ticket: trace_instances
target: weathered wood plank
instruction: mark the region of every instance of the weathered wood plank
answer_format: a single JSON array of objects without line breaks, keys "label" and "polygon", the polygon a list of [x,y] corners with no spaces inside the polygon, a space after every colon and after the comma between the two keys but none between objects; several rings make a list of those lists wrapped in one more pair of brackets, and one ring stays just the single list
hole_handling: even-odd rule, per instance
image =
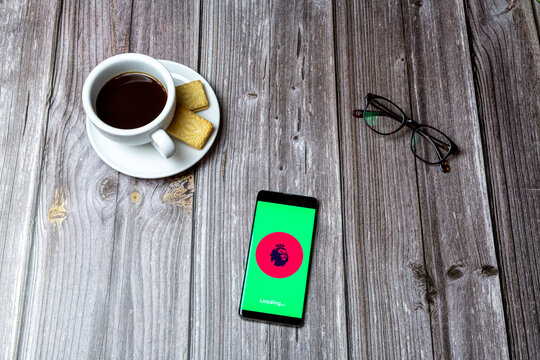
[{"label": "weathered wood plank", "polygon": [[411,60],[409,68],[412,100],[412,115],[419,123],[427,123],[440,129],[451,137],[460,148],[461,152],[448,161],[452,172],[445,174],[441,173],[437,166],[429,166],[417,160],[418,183],[426,264],[432,273],[436,291],[433,295],[433,303],[430,307],[433,345],[435,358],[508,358],[508,351],[499,277],[487,192],[485,169],[464,10],[462,2],[403,1],[402,6],[405,22],[405,40],[408,45],[408,56]]},{"label": "weathered wood plank", "polygon": [[[92,151],[84,133],[84,115],[79,97],[84,77],[100,61],[113,54],[130,50],[187,63],[192,66],[196,65],[198,42],[198,4],[189,9],[173,3],[148,6],[143,3],[109,3],[96,9],[67,4],[63,17],[58,69],[59,82],[55,88],[53,109],[62,116],[51,119],[48,141],[47,163],[38,210],[48,207],[50,202],[46,195],[53,191],[57,194],[52,205],[64,205],[65,217],[52,226],[38,218],[38,231],[35,241],[41,245],[34,248],[27,312],[28,324],[24,331],[24,354],[31,358],[37,356],[47,358],[102,357],[155,358],[186,358],[188,349],[189,289],[191,258],[191,198],[193,191],[193,177],[191,173],[166,180],[144,181],[121,176],[106,166]],[[82,32],[84,40],[75,42],[72,35]],[[90,58],[80,59],[77,54],[90,53]],[[183,14],[185,22],[178,22],[177,14]],[[77,95],[65,94],[71,89]],[[84,235],[78,238],[77,229]]]},{"label": "weathered wood plank", "polygon": [[220,100],[221,117],[220,130],[213,148],[200,163],[195,181],[197,190],[194,209],[194,238],[191,313],[190,355],[196,359],[211,358],[264,358],[268,356],[268,328],[254,323],[242,322],[237,314],[243,275],[245,258],[252,217],[253,201],[259,188],[268,188],[267,167],[268,142],[264,141],[268,128],[268,115],[265,107],[268,100],[268,71],[270,11],[265,2],[214,2],[204,2],[201,11],[201,64],[199,71],[209,80]]},{"label": "weathered wood plank", "polygon": [[540,100],[537,95],[540,91],[540,44],[532,6],[538,11],[540,4],[533,2],[513,2],[514,7],[509,7],[508,1],[497,1],[483,2],[467,1],[467,17],[470,30],[475,83],[476,87],[485,158],[487,163],[488,187],[495,230],[505,305],[510,351],[513,358],[540,359],[540,320],[539,316],[540,282],[540,245],[537,240],[540,233],[540,157]]},{"label": "weathered wood plank", "polygon": [[39,174],[41,165],[47,116],[49,109],[49,94],[52,78],[52,66],[56,41],[58,1],[11,1],[0,3],[0,72],[0,329],[0,359],[11,359],[16,357],[19,330],[24,299],[24,292],[31,241]]},{"label": "weathered wood plank", "polygon": [[[332,33],[332,12],[330,4],[316,1],[303,2],[297,1],[274,3],[268,8],[266,2],[243,1],[239,3],[225,2],[205,3],[202,8],[201,57],[201,72],[206,75],[220,97],[223,120],[216,145],[199,167],[196,180],[193,281],[191,355],[197,358],[347,358],[342,241],[340,194]],[[237,316],[256,192],[261,188],[307,194],[319,198],[321,206],[314,248],[311,277],[309,287],[306,322],[303,328],[297,329],[244,321]]]},{"label": "weathered wood plank", "polygon": [[[270,93],[267,117],[269,152],[267,165],[270,189],[287,192],[308,194],[317,198],[320,205],[313,251],[305,325],[296,333],[291,329],[280,327],[270,327],[270,359],[276,357],[305,359],[322,358],[344,359],[347,355],[347,340],[343,239],[342,223],[339,219],[342,213],[341,200],[337,111],[333,35],[333,13],[331,1],[291,1],[275,4],[272,8],[270,34],[269,85]],[[248,252],[248,241],[244,241],[243,253]]]},{"label": "weathered wood plank", "polygon": [[102,329],[105,339],[99,356],[104,358],[155,359],[178,359],[187,358],[188,348],[190,278],[191,258],[191,214],[193,190],[193,175],[190,173],[165,180],[142,180],[121,176],[119,183],[118,203],[110,285],[110,292],[107,299],[107,317]]},{"label": "weathered wood plank", "polygon": [[33,240],[22,323],[19,357],[31,359],[98,358],[106,341],[104,327],[107,322],[112,271],[116,204],[125,200],[129,194],[118,192],[118,175],[95,155],[86,136],[84,111],[82,107],[81,92],[85,77],[98,62],[110,55],[128,50],[131,1],[96,3],[85,2],[64,2],[61,12],[53,85],[51,89],[51,107],[48,118],[48,126]]},{"label": "weathered wood plank", "polygon": [[[334,19],[339,128],[336,122],[331,7],[322,2],[269,4],[204,4],[201,69],[220,95],[224,125],[213,150],[203,159],[193,180],[191,172],[163,181],[143,181],[117,175],[97,158],[86,139],[80,93],[84,77],[102,58],[132,49],[198,67],[198,4],[148,4],[126,1],[100,4],[66,3],[63,8],[53,82],[52,75],[57,9],[55,4],[0,4],[0,27],[8,36],[0,39],[0,150],[0,308],[0,357],[42,358],[129,357],[151,358],[306,357],[432,357],[432,345],[436,357],[506,357],[507,350],[488,202],[490,195],[504,291],[512,356],[536,358],[538,344],[538,245],[534,240],[538,231],[538,101],[530,95],[538,93],[538,35],[528,4],[519,3],[507,12],[504,4],[467,4],[479,117],[478,121],[462,4],[436,5],[424,2],[336,4]],[[245,322],[236,317],[255,195],[262,188],[312,194],[322,203],[313,261],[306,326],[298,330]],[[452,173],[444,174],[418,162],[418,188],[407,136],[378,137],[348,116],[368,90],[390,96],[417,119],[443,129],[462,147],[462,153],[450,162]],[[196,182],[194,271],[191,285],[191,195]],[[412,110],[408,105],[407,82],[412,83]],[[432,316],[433,346],[429,332],[429,310]],[[402,34],[401,10],[405,15],[405,40]],[[490,185],[485,185],[484,160]],[[422,232],[427,261],[422,256]],[[338,153],[337,132],[343,145]],[[343,225],[335,219],[343,212]],[[17,73],[17,67],[34,71]],[[38,178],[43,182],[37,197]]]},{"label": "weathered wood plank", "polygon": [[[105,326],[106,341],[103,345],[103,358],[182,359],[188,358],[192,230],[193,172],[189,171],[175,177],[157,180],[143,180],[120,175],[119,192],[121,196],[116,213],[116,230],[107,322]],[[199,20],[199,3],[169,1],[156,2],[134,1],[130,40],[130,51],[144,53],[156,58],[177,61],[193,68],[197,68]]]},{"label": "weathered wood plank", "polygon": [[352,118],[352,109],[363,108],[365,95],[370,92],[390,98],[409,112],[409,97],[401,1],[337,2],[335,12],[337,83],[339,105],[340,145],[343,197],[348,311],[349,351],[351,359],[370,358],[432,358],[429,306],[432,294],[432,283],[425,270],[414,158],[409,149],[410,132],[406,129],[392,136],[381,136],[370,130],[363,120]]}]

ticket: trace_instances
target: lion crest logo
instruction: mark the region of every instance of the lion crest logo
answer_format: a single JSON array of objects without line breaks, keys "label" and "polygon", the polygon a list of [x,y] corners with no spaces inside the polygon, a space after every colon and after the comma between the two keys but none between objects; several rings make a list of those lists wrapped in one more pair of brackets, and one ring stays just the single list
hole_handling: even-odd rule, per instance
[{"label": "lion crest logo", "polygon": [[272,263],[273,261],[274,266],[282,266],[282,267],[287,263],[289,259],[287,250],[283,244],[277,244],[270,254],[271,260]]}]

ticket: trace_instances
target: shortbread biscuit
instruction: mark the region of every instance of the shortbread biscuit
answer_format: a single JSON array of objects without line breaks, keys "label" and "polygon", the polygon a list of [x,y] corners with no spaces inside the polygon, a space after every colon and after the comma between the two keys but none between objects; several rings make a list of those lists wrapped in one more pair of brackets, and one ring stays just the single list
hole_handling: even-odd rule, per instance
[{"label": "shortbread biscuit", "polygon": [[177,108],[173,119],[166,131],[172,136],[190,146],[200,150],[202,149],[213,130],[213,124],[207,120],[190,111],[183,106],[179,105]]},{"label": "shortbread biscuit", "polygon": [[177,103],[194,112],[201,111],[207,109],[209,105],[203,85],[201,81],[197,79],[197,81],[190,82],[176,87],[176,91]]}]

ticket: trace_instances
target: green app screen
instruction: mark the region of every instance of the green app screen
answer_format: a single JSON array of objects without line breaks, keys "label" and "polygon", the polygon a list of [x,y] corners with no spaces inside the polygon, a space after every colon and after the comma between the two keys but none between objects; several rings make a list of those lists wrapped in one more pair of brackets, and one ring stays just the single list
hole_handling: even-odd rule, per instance
[{"label": "green app screen", "polygon": [[241,308],[245,310],[299,318],[302,317],[315,217],[315,209],[274,203],[258,201],[255,214],[252,237],[247,266]]}]

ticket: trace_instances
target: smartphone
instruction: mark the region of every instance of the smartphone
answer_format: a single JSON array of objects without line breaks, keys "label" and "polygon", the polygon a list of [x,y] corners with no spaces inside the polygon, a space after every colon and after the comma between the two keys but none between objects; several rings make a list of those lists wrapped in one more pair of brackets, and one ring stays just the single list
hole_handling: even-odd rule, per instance
[{"label": "smartphone", "polygon": [[297,195],[266,191],[260,191],[257,197],[246,267],[239,313],[242,318],[299,327],[303,325],[306,294],[318,203],[315,198]]}]

